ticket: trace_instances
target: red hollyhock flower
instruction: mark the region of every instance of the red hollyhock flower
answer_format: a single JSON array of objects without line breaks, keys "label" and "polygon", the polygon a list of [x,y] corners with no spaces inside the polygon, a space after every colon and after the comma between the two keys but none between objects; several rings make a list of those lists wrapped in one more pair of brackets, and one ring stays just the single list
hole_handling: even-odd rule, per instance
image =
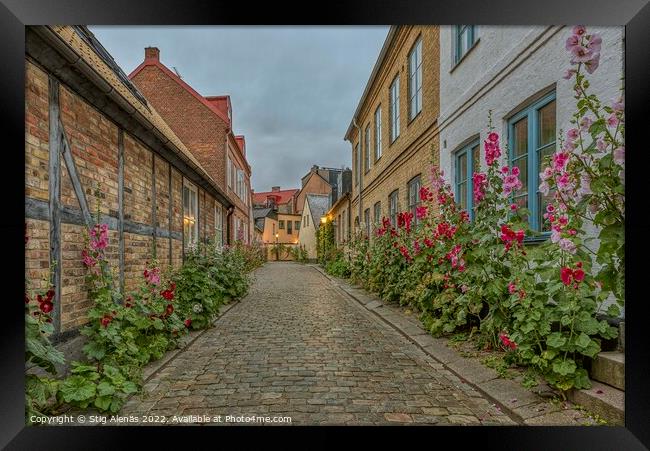
[{"label": "red hollyhock flower", "polygon": [[37,301],[40,303],[44,302],[44,300],[41,294],[37,294]]},{"label": "red hollyhock flower", "polygon": [[40,304],[40,310],[45,313],[50,313],[53,309],[53,304],[49,301],[45,301]]},{"label": "red hollyhock flower", "polygon": [[189,318],[184,321],[185,327],[189,328],[191,324],[191,319]]},{"label": "red hollyhock flower", "polygon": [[166,316],[168,316],[172,314],[174,310],[174,308],[172,304],[168,304],[165,312]]},{"label": "red hollyhock flower", "polygon": [[517,344],[508,337],[506,333],[500,333],[499,337],[504,347],[514,350],[517,348]]},{"label": "red hollyhock flower", "polygon": [[573,273],[571,269],[567,267],[563,267],[561,270],[561,279],[563,283],[567,286],[571,284]]},{"label": "red hollyhock flower", "polygon": [[576,282],[581,282],[584,280],[585,274],[584,270],[580,269],[575,269],[573,272],[573,277]]},{"label": "red hollyhock flower", "polygon": [[110,323],[112,321],[112,317],[109,315],[103,315],[105,316],[101,318],[100,322],[102,327],[106,328]]},{"label": "red hollyhock flower", "polygon": [[168,290],[161,291],[160,293],[165,299],[169,301],[173,300],[174,296],[174,292],[168,289]]},{"label": "red hollyhock flower", "polygon": [[56,292],[52,289],[49,289],[46,294],[46,300],[49,301],[54,297],[55,293]]}]

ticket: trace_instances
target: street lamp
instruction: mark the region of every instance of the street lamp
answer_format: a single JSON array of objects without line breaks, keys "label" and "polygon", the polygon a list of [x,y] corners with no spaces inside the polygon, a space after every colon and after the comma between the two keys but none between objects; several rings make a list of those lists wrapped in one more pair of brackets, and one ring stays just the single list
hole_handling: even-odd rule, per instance
[{"label": "street lamp", "polygon": [[279,261],[279,248],[278,243],[279,233],[277,233],[275,234],[276,242],[276,261]]}]

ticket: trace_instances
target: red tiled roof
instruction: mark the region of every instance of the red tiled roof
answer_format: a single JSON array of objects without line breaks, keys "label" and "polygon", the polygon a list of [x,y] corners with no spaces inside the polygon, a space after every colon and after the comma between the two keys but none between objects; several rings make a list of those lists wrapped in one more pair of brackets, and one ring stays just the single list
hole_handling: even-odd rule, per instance
[{"label": "red tiled roof", "polygon": [[276,204],[284,204],[290,201],[293,195],[299,191],[298,189],[288,189],[286,190],[273,191],[265,192],[257,192],[253,193],[253,204],[261,204],[265,203],[268,197],[273,196],[277,197]]},{"label": "red tiled roof", "polygon": [[159,59],[153,58],[145,58],[145,60],[135,69],[129,74],[128,78],[131,79],[147,66],[156,66],[168,76],[179,84],[194,96],[198,100],[211,110],[227,124],[230,126],[230,122],[228,118],[227,111],[223,111],[217,107],[216,102],[212,102],[201,95],[179,77],[172,71],[162,64]]}]

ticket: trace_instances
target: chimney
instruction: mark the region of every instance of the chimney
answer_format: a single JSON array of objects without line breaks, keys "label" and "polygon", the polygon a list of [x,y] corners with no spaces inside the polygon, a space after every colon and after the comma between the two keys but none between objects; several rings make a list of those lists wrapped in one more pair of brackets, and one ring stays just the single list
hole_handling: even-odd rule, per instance
[{"label": "chimney", "polygon": [[159,56],[160,52],[158,48],[156,47],[146,47],[145,50],[145,60],[150,59],[148,60],[152,60],[159,61]]},{"label": "chimney", "polygon": [[280,190],[280,186],[273,186],[272,188],[272,192],[279,192]]}]

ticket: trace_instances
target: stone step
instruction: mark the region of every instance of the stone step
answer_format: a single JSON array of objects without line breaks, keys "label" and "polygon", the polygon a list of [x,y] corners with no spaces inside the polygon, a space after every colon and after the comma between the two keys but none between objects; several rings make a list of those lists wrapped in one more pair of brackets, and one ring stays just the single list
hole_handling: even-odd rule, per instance
[{"label": "stone step", "polygon": [[625,357],[624,353],[613,351],[609,352],[602,352],[597,355],[591,366],[590,377],[593,380],[601,382],[621,390],[625,390]]},{"label": "stone step", "polygon": [[569,400],[576,404],[580,405],[590,412],[598,415],[609,423],[615,425],[624,425],[624,391],[602,383],[597,381],[592,381],[592,385],[591,389],[583,390],[570,390],[568,394]]}]

